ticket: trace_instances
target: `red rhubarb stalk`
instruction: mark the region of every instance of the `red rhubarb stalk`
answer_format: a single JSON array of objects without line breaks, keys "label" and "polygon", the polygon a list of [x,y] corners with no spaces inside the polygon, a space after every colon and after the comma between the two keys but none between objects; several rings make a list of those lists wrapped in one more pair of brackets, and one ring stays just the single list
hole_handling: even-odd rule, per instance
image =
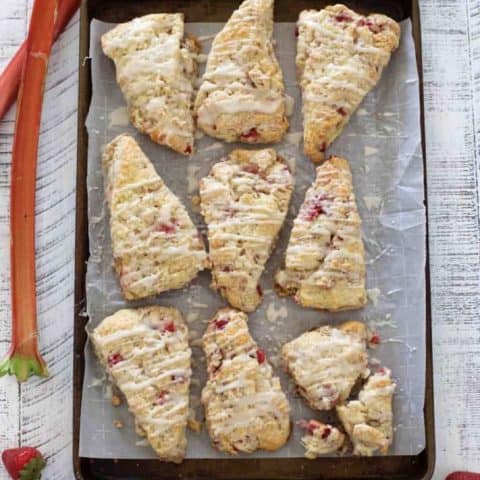
[{"label": "red rhubarb stalk", "polygon": [[38,350],[35,261],[35,190],[38,142],[45,80],[52,43],[58,4],[58,0],[35,0],[27,40],[25,62],[22,71],[18,102],[12,158],[10,223],[11,235],[11,281],[12,303],[12,343],[6,358],[0,364],[0,376],[7,374],[16,375],[18,381],[24,381],[31,375],[48,376],[48,370]]},{"label": "red rhubarb stalk", "polygon": [[[9,63],[0,76],[0,120],[4,117],[15,100],[17,96],[20,84],[23,65],[25,60],[27,48],[27,41],[25,40],[18,49],[14,56]],[[54,39],[56,39],[66,26],[73,15],[80,5],[80,0],[60,0],[58,8],[58,14],[55,22]]]}]

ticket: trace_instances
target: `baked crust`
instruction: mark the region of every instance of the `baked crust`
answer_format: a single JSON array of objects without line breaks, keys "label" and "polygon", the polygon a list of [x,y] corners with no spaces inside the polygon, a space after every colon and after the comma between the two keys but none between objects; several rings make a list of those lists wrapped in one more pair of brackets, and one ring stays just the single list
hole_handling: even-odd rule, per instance
[{"label": "baked crust", "polygon": [[313,184],[307,191],[305,199],[295,220],[286,253],[284,270],[277,271],[275,288],[280,295],[293,295],[296,301],[302,306],[333,311],[361,308],[366,303],[364,246],[361,236],[361,222],[358,212],[352,187],[352,179],[348,161],[339,157],[332,157],[317,168],[317,176]]},{"label": "baked crust", "polygon": [[278,377],[274,376],[270,365],[266,359],[265,354],[257,345],[249,333],[246,314],[237,310],[226,308],[218,311],[216,315],[210,320],[203,339],[203,345],[207,360],[208,380],[202,392],[202,402],[205,409],[206,423],[214,448],[232,454],[242,452],[251,453],[258,449],[274,451],[282,447],[286,442],[290,433],[289,406],[287,399],[281,388]]},{"label": "baked crust", "polygon": [[347,322],[339,327],[323,326],[304,333],[295,339],[282,346],[282,360],[287,372],[291,375],[299,393],[313,409],[322,410],[329,410],[347,399],[353,387],[359,378],[365,378],[369,375],[368,362],[368,356],[366,350],[367,328],[360,322]]},{"label": "baked crust", "polygon": [[196,56],[199,52],[199,44],[192,38],[184,38],[184,23],[183,14],[152,14],[143,16],[117,26],[103,35],[101,39],[102,48],[105,54],[115,62],[117,81],[127,102],[131,124],[140,131],[148,135],[154,142],[165,145],[182,154],[189,155],[193,152],[195,126],[193,118],[193,82],[197,74],[197,65]]},{"label": "baked crust", "polygon": [[273,23],[273,0],[245,0],[233,14],[215,38],[209,55],[203,80],[196,98],[195,105],[198,127],[210,136],[230,142],[259,143],[279,142],[288,128],[288,122],[286,116],[286,104],[282,72],[274,53],[272,41]]},{"label": "baked crust", "polygon": [[185,431],[187,423],[191,369],[191,351],[188,344],[188,330],[179,311],[171,307],[154,306],[135,309],[123,309],[104,319],[90,336],[96,353],[106,371],[123,394],[135,419],[136,432],[140,435],[145,436],[161,460],[178,463],[183,460],[187,443]]},{"label": "baked crust", "polygon": [[209,257],[212,270],[212,286],[234,307],[247,312],[255,310],[262,300],[262,293],[258,283],[266,263],[275,245],[277,237],[286,217],[293,188],[293,179],[287,166],[272,148],[263,150],[233,150],[227,159],[214,165],[210,174],[200,181],[201,212],[208,227]]},{"label": "baked crust", "polygon": [[386,454],[393,440],[393,424],[392,399],[396,386],[391,377],[391,370],[383,368],[376,373],[370,376],[359,394],[358,400],[348,402],[346,405],[336,406],[337,413],[343,425],[353,444],[355,455],[370,456],[378,451],[382,454]]},{"label": "baked crust", "polygon": [[297,23],[298,33],[297,54],[296,58],[297,72],[303,95],[304,151],[315,163],[323,160],[325,150],[341,132],[343,128],[369,91],[374,88],[381,76],[384,67],[388,64],[392,52],[398,47],[400,35],[400,27],[397,22],[384,15],[376,14],[365,16],[358,14],[340,3],[319,11],[307,10],[301,12]]},{"label": "baked crust", "polygon": [[105,148],[102,159],[105,182],[106,197],[110,208],[110,226],[114,266],[119,277],[123,296],[129,300],[142,298],[168,290],[181,288],[191,281],[205,267],[207,260],[203,243],[185,208],[174,194],[170,191],[133,138],[127,135],[120,135],[110,142]]},{"label": "baked crust", "polygon": [[300,427],[306,429],[306,434],[301,438],[301,442],[305,449],[305,457],[309,459],[314,459],[322,455],[336,452],[343,448],[345,439],[345,435],[336,428],[331,425],[314,420],[302,420],[298,422]]}]

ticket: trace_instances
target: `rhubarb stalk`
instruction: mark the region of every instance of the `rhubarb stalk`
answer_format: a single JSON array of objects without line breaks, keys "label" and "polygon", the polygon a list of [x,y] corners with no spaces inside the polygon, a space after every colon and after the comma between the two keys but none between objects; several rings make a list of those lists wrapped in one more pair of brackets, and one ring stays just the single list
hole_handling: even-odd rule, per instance
[{"label": "rhubarb stalk", "polygon": [[7,374],[16,375],[18,381],[24,381],[31,375],[48,376],[47,367],[38,350],[35,261],[35,192],[37,157],[40,124],[45,80],[52,43],[58,4],[58,0],[35,0],[32,13],[26,46],[26,56],[22,71],[20,88],[18,96],[17,111],[12,157],[10,222],[11,236],[12,343],[6,358],[0,364],[0,376]]},{"label": "rhubarb stalk", "polygon": [[[9,63],[0,76],[0,120],[6,114],[17,96],[20,84],[23,64],[25,60],[27,48],[27,41],[25,40],[21,45]],[[55,22],[54,41],[63,30],[73,15],[80,5],[80,0],[60,0],[58,8],[58,15]]]}]

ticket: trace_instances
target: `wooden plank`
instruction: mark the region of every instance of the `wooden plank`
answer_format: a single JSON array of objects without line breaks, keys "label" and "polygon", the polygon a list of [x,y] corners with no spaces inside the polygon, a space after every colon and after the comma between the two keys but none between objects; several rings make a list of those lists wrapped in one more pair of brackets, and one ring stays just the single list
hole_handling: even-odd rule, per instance
[{"label": "wooden plank", "polygon": [[[44,476],[55,480],[72,479],[72,393],[73,306],[75,193],[77,73],[78,61],[78,15],[54,46],[49,67],[42,121],[37,178],[37,282],[40,335],[40,347],[49,367],[51,375],[48,379],[31,379],[19,387],[13,379],[0,379],[0,449],[20,445],[37,445],[49,460]],[[8,258],[9,244],[8,212],[3,206],[9,203],[9,178],[14,111],[10,111],[5,120],[0,123],[0,203],[2,207],[0,214],[0,250],[2,254],[0,265],[0,353],[4,353],[9,343],[10,321],[9,308],[10,300],[8,267],[2,258]],[[8,0],[0,11],[0,68],[13,53],[17,45],[24,39],[27,27],[27,17],[31,9],[31,2]],[[4,470],[0,468],[0,480],[9,478]]]},{"label": "wooden plank", "polygon": [[[480,393],[478,389],[478,373],[480,369],[480,332],[478,327],[480,315],[479,289],[480,273],[480,235],[478,205],[478,148],[475,136],[475,112],[473,104],[475,98],[472,77],[472,46],[477,45],[480,32],[476,2],[424,0],[421,4],[423,47],[426,135],[432,291],[432,298],[437,446],[436,478],[443,478],[449,472],[456,469],[480,469]],[[472,16],[472,9],[477,11],[476,17]],[[477,71],[480,66],[477,53]]]}]

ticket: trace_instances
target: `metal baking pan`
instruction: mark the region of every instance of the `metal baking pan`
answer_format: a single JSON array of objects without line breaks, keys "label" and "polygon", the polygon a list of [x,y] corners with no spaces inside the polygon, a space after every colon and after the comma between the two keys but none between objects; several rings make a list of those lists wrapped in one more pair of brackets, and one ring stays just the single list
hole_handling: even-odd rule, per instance
[{"label": "metal baking pan", "polygon": [[[85,325],[87,319],[82,315],[85,305],[85,278],[88,255],[87,193],[86,180],[88,137],[85,122],[91,98],[91,73],[89,60],[90,22],[95,19],[111,22],[122,22],[151,12],[184,12],[187,21],[224,22],[239,4],[238,0],[106,0],[83,0],[81,10],[80,36],[79,77],[76,237],[75,262],[75,309],[74,376],[73,457],[75,474],[78,479],[102,479],[149,480],[178,478],[211,480],[218,479],[235,480],[268,479],[323,479],[353,480],[368,479],[388,480],[401,479],[428,479],[432,477],[435,457],[431,325],[428,253],[427,241],[426,288],[427,295],[426,304],[426,364],[425,419],[426,447],[420,454],[413,456],[392,456],[365,458],[350,457],[320,458],[314,461],[301,458],[230,459],[187,459],[180,465],[167,464],[156,460],[120,460],[85,458],[79,456],[80,417],[84,360],[83,353],[86,340]],[[411,17],[413,24],[413,30],[420,81],[422,146],[425,159],[420,19],[417,0],[357,0],[343,2],[361,13],[377,12],[387,14],[398,21]],[[296,21],[301,10],[309,8],[322,8],[328,4],[337,2],[302,0],[275,0],[275,21],[292,22]],[[427,186],[425,182],[425,198]]]}]

